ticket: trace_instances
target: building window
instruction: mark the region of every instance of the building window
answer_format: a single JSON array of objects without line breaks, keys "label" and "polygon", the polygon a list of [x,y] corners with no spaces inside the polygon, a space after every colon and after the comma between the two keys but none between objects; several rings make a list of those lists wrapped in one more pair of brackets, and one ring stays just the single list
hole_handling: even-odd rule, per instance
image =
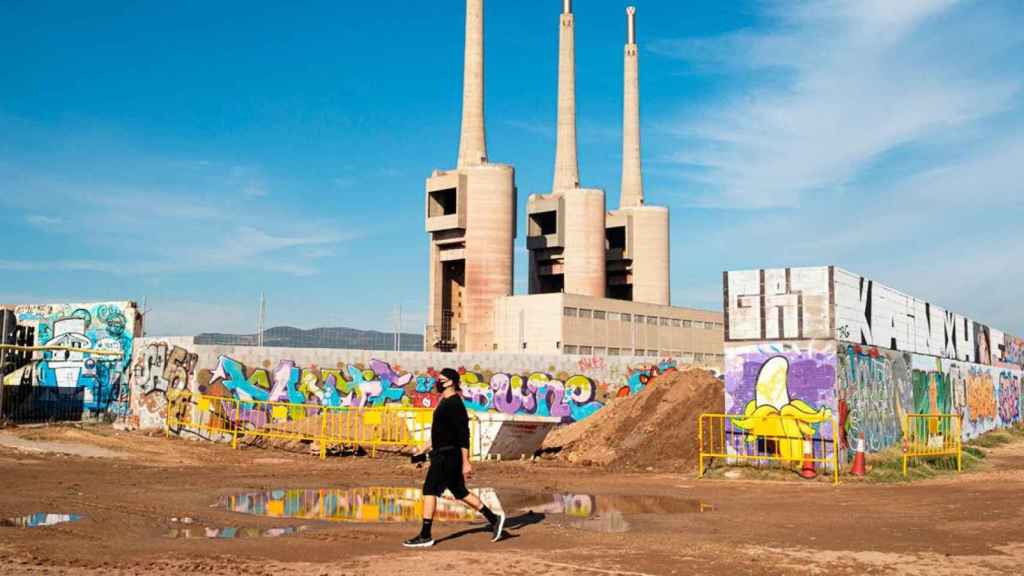
[{"label": "building window", "polygon": [[592,347],[588,346],[580,346],[579,349],[579,353],[582,355],[589,355],[593,354],[593,350]]},{"label": "building window", "polygon": [[603,356],[607,355],[607,349],[604,347],[594,347],[593,352],[594,355],[599,356]]},{"label": "building window", "polygon": [[672,319],[671,321],[672,327],[679,328],[682,324],[681,320],[677,319]]},{"label": "building window", "polygon": [[621,320],[624,322],[632,322],[632,318],[631,314],[627,313],[622,313],[621,316]]},{"label": "building window", "polygon": [[621,314],[616,312],[608,312],[607,315],[607,320],[612,321],[620,321],[621,319]]},{"label": "building window", "polygon": [[565,307],[564,310],[564,316],[569,317],[576,317],[578,316],[578,312],[577,308],[569,307]]},{"label": "building window", "polygon": [[685,363],[693,363],[694,359],[693,354],[691,353],[686,353],[682,355],[682,361]]},{"label": "building window", "polygon": [[578,354],[577,353],[577,346],[573,345],[565,345],[564,348],[565,354],[572,355]]},{"label": "building window", "polygon": [[582,318],[591,318],[592,316],[593,311],[589,309],[579,309],[579,317]]},{"label": "building window", "polygon": [[593,316],[595,320],[605,320],[606,318],[606,314],[604,311],[596,310],[594,312],[594,316]]},{"label": "building window", "polygon": [[648,350],[648,352],[647,356],[650,357],[658,357],[659,355],[657,350]]},{"label": "building window", "polygon": [[668,327],[672,325],[670,319],[662,317],[659,320],[660,325],[664,327]]},{"label": "building window", "polygon": [[658,318],[654,316],[648,316],[647,319],[647,324],[656,326],[658,323]]},{"label": "building window", "polygon": [[682,322],[682,326],[685,328],[693,327],[692,326],[693,324],[691,320],[683,320]]},{"label": "building window", "polygon": [[634,352],[634,356],[645,356],[647,352],[643,349],[636,349]]},{"label": "building window", "polygon": [[671,351],[666,350],[662,350],[660,356],[663,358],[667,358],[672,357],[672,355]]},{"label": "building window", "polygon": [[617,348],[612,347],[608,348],[608,355],[611,356],[619,356],[620,354],[620,349],[618,348]]},{"label": "building window", "polygon": [[703,362],[704,360],[704,354],[702,353],[695,353],[694,357],[696,362]]}]

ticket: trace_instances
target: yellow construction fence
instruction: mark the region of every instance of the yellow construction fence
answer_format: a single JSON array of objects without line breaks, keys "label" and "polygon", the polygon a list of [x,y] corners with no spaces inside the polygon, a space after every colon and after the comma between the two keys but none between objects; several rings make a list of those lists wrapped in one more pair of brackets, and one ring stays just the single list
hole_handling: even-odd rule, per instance
[{"label": "yellow construction fence", "polygon": [[368,448],[374,455],[378,448],[420,448],[429,442],[433,410],[399,405],[389,405],[382,407],[331,407],[327,406],[238,399],[204,395],[186,391],[168,391],[166,418],[166,430],[168,434],[179,434],[184,431],[199,434],[212,441],[230,441],[233,448],[237,448],[240,440],[263,438],[288,441],[309,441],[318,443],[321,460],[325,458],[329,447],[343,446]]},{"label": "yellow construction fence", "polygon": [[908,475],[908,461],[913,458],[932,458],[944,456],[950,456],[956,459],[957,471],[962,471],[961,417],[957,414],[907,414],[905,418],[905,438],[902,461],[904,477]]},{"label": "yellow construction fence", "polygon": [[818,472],[830,471],[834,482],[838,484],[839,459],[838,454],[838,429],[834,417],[818,414],[812,416],[776,414],[762,415],[714,414],[702,414],[698,421],[699,477],[703,477],[705,472],[705,462],[709,460],[720,460],[729,464],[745,463],[753,465],[779,464],[789,466],[814,466]]}]

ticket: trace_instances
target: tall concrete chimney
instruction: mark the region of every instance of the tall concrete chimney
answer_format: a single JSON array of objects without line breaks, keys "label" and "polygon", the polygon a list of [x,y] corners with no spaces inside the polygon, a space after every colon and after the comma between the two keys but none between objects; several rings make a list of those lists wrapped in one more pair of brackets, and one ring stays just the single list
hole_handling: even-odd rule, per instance
[{"label": "tall concrete chimney", "polygon": [[484,27],[483,0],[467,0],[466,9],[466,28],[463,97],[463,109],[458,164],[459,168],[487,163],[486,139],[484,117]]},{"label": "tall concrete chimney", "polygon": [[627,12],[627,43],[625,47],[624,116],[623,159],[620,208],[644,206],[644,199],[640,149],[639,69],[635,19],[636,7],[628,7]]},{"label": "tall concrete chimney", "polygon": [[516,202],[515,169],[509,165],[490,162],[487,156],[484,123],[483,0],[467,0],[465,67],[463,94],[463,113],[459,150],[458,167],[454,170],[435,170],[426,182],[426,230],[430,236],[428,307],[428,323],[425,329],[425,350],[438,352],[481,352],[494,350],[495,302],[513,294],[514,244],[516,233]]},{"label": "tall concrete chimney", "polygon": [[571,0],[563,0],[563,12],[560,17],[559,61],[558,78],[557,131],[555,170],[553,192],[569,190],[579,187],[579,174],[577,152],[575,72],[575,26]]}]

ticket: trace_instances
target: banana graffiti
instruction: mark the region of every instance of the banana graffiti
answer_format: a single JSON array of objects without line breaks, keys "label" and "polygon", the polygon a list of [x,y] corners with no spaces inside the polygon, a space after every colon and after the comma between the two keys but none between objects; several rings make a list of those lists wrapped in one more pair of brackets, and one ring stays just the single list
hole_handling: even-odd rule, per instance
[{"label": "banana graffiti", "polygon": [[790,398],[789,385],[789,360],[783,356],[777,356],[770,359],[762,365],[755,385],[755,398],[748,402],[744,410],[744,417],[732,419],[736,427],[750,432],[748,442],[755,442],[758,437],[777,440],[781,455],[788,459],[803,453],[804,440],[812,438],[816,431],[814,426],[831,418],[832,412],[827,408],[815,409],[803,400]]}]

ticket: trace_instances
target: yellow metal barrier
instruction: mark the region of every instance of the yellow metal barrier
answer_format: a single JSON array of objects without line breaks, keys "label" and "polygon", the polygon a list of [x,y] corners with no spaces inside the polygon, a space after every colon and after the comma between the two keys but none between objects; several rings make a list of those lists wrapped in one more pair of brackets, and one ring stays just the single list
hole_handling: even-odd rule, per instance
[{"label": "yellow metal barrier", "polygon": [[961,416],[955,414],[908,414],[905,418],[905,437],[902,462],[904,476],[908,475],[908,461],[913,458],[930,458],[944,456],[955,457],[958,472],[962,470]]},{"label": "yellow metal barrier", "polygon": [[[838,484],[839,459],[838,454],[838,429],[834,418],[822,415],[812,416],[771,414],[762,416],[729,414],[702,414],[698,421],[699,478],[705,475],[705,461],[711,459],[721,459],[728,463],[743,462],[759,465],[778,463],[785,465],[813,463],[818,470],[824,469],[831,472],[834,484]],[[812,424],[819,424],[816,429]]]},{"label": "yellow metal barrier", "polygon": [[237,448],[240,439],[262,438],[290,441],[310,441],[319,444],[319,455],[323,460],[330,446],[355,446],[368,447],[374,456],[378,447],[397,448],[416,448],[428,443],[432,416],[432,409],[393,405],[366,408],[350,407],[333,407],[208,396],[187,391],[169,391],[166,416],[166,434],[183,432],[204,433],[213,441],[230,439],[233,448]]}]

